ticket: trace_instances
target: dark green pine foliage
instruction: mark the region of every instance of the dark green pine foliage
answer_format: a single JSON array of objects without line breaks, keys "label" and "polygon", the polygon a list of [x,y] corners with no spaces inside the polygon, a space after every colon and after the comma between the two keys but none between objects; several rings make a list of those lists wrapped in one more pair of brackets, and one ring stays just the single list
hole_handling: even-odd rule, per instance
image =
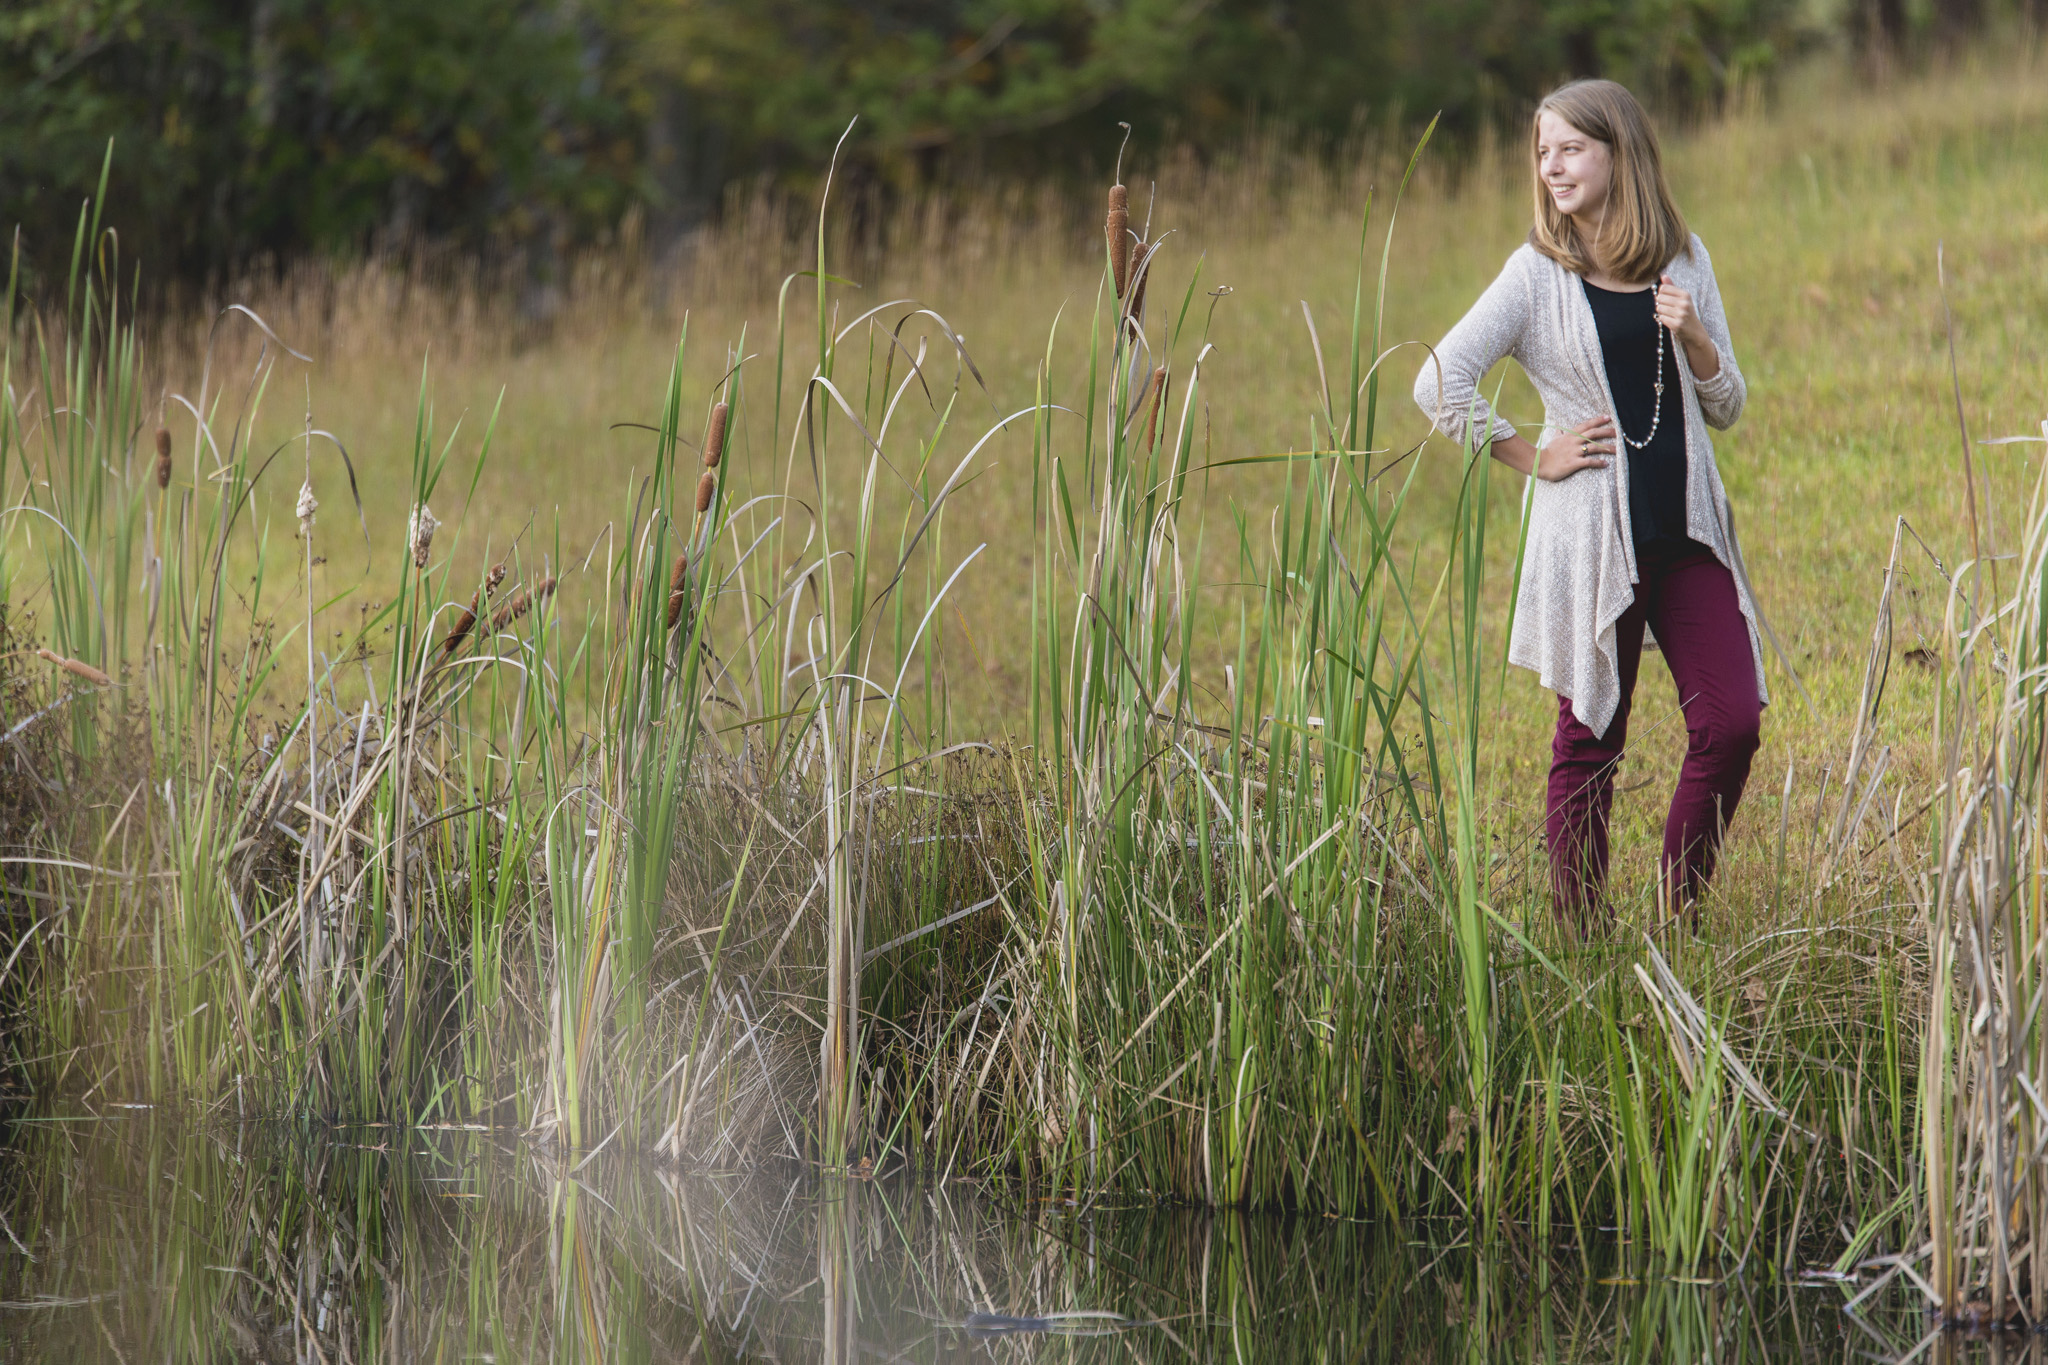
[{"label": "dark green pine foliage", "polygon": [[637,159],[625,110],[591,73],[603,60],[604,31],[549,0],[13,0],[0,8],[0,222],[19,225],[54,260],[93,184],[109,138],[117,144],[106,219],[129,235],[129,259],[146,256],[152,277],[192,276],[309,248],[363,247],[381,237],[554,239],[612,223],[634,196]]}]

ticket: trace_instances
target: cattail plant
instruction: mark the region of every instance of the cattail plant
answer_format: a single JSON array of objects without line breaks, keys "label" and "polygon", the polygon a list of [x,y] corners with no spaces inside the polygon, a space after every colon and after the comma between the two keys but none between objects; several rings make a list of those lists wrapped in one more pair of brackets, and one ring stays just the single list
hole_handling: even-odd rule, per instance
[{"label": "cattail plant", "polygon": [[445,656],[452,656],[457,653],[473,628],[480,611],[506,575],[506,565],[501,562],[491,568],[466,608],[462,610],[441,647]]},{"label": "cattail plant", "polygon": [[37,648],[36,654],[56,667],[97,686],[107,686],[112,684],[112,678],[101,670],[81,660],[61,655],[47,648]]},{"label": "cattail plant", "polygon": [[419,503],[415,507],[408,523],[407,538],[412,560],[416,569],[424,571],[429,561],[432,542],[440,523],[425,503]]},{"label": "cattail plant", "polygon": [[531,610],[543,604],[556,588],[558,580],[553,576],[547,576],[531,590],[523,590],[494,614],[491,624],[492,632],[501,631],[513,622],[523,617]]},{"label": "cattail plant", "polygon": [[159,491],[167,488],[172,472],[172,435],[166,427],[158,426],[154,435],[156,456],[155,467],[155,481]]},{"label": "cattail plant", "polygon": [[1111,186],[1108,192],[1108,208],[1105,224],[1105,231],[1116,295],[1121,300],[1126,293],[1131,259],[1131,240],[1129,232],[1128,191],[1125,185],[1119,183]]},{"label": "cattail plant", "polygon": [[716,470],[720,466],[726,435],[729,413],[729,403],[720,400],[714,405],[708,423],[703,445],[702,464],[706,470]]},{"label": "cattail plant", "polygon": [[686,583],[690,560],[687,546],[675,559],[671,576],[666,615],[666,624],[672,631],[680,621],[687,598]]},{"label": "cattail plant", "polygon": [[[699,518],[708,510],[715,485],[716,471],[721,463],[729,415],[729,403],[721,401],[714,405],[708,422],[702,449],[703,474],[700,478],[695,501],[695,511]],[[676,557],[671,576],[666,622],[670,629],[675,628],[681,618],[686,600],[685,586],[690,559],[690,549],[687,545]]]}]

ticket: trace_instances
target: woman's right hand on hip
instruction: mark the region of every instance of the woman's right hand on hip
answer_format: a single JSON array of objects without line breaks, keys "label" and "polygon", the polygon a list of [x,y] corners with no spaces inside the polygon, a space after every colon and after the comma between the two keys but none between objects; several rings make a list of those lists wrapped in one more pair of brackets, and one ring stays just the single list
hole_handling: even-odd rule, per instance
[{"label": "woman's right hand on hip", "polygon": [[1605,468],[1614,450],[1615,425],[1610,417],[1598,416],[1559,434],[1542,448],[1534,472],[1537,478],[1551,482],[1561,481],[1587,468]]}]

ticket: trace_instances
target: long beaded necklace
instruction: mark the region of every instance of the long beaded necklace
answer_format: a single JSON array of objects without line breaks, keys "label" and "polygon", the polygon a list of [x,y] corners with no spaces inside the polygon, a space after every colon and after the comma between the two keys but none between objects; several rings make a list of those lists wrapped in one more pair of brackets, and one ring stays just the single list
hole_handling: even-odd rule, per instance
[{"label": "long beaded necklace", "polygon": [[[1649,430],[1641,440],[1630,437],[1620,427],[1618,419],[1616,425],[1628,447],[1637,450],[1646,449],[1656,435],[1661,419],[1661,398],[1665,385],[1663,379],[1664,349],[1666,328],[1660,322],[1652,321],[1656,334],[1656,378],[1654,384],[1653,420]],[[1659,286],[1653,286],[1652,291],[1654,320],[1654,303]]]}]

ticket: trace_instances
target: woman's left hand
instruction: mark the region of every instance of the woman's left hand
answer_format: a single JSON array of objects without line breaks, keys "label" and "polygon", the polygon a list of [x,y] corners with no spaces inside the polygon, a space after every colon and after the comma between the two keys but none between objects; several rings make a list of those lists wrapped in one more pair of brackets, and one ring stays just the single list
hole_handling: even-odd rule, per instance
[{"label": "woman's left hand", "polygon": [[1679,287],[1668,272],[1662,276],[1654,301],[1655,314],[1659,323],[1668,328],[1685,349],[1696,379],[1711,379],[1720,369],[1719,353],[1696,311],[1691,294]]},{"label": "woman's left hand", "polygon": [[1655,297],[1655,314],[1660,323],[1670,329],[1680,341],[1696,344],[1711,344],[1704,326],[1696,313],[1691,295],[1676,284],[1671,275],[1664,274]]}]

